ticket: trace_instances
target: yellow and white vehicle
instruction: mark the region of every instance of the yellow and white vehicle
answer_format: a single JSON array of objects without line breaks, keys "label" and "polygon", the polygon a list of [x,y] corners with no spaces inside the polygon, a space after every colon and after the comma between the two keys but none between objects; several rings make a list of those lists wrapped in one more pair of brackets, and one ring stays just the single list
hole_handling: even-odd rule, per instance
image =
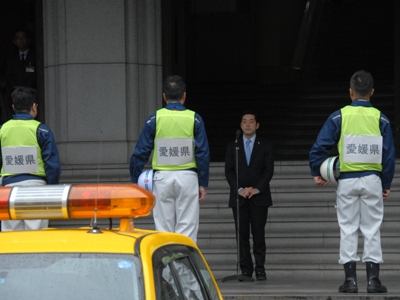
[{"label": "yellow and white vehicle", "polygon": [[[138,229],[134,228],[133,218],[149,215],[155,203],[153,194],[134,184],[70,184],[24,187],[0,187],[0,220],[55,219],[88,219],[92,219],[92,226],[85,228],[51,228],[27,231],[9,231],[0,233],[0,300],[27,299],[32,300],[63,299],[97,299],[133,300],[152,299],[223,299],[215,280],[200,250],[190,238],[179,234]],[[120,220],[119,228],[100,228],[96,225],[99,218],[111,219],[115,218]]]}]

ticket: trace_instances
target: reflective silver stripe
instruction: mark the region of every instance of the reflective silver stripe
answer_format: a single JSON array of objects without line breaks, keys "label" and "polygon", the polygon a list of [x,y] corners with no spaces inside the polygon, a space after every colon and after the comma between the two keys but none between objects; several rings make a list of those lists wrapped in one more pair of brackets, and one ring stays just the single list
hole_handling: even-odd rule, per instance
[{"label": "reflective silver stripe", "polygon": [[9,207],[11,219],[59,219],[68,219],[68,213],[67,202],[70,189],[72,185],[48,185],[45,189],[41,186],[16,186],[12,189],[9,200]]}]

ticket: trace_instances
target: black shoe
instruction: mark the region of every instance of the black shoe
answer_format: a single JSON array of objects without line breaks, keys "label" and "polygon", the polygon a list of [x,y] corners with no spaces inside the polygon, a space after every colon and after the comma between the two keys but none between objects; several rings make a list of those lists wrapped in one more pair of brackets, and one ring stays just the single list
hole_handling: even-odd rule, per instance
[{"label": "black shoe", "polygon": [[338,291],[342,293],[357,293],[358,291],[357,281],[356,270],[356,262],[349,262],[345,264],[344,263],[345,279],[344,284],[339,287]]},{"label": "black shoe", "polygon": [[[253,281],[252,277],[252,273],[244,272],[242,272],[241,275],[247,277],[251,278],[252,280],[250,281]],[[239,281],[244,281],[241,279],[239,279]]]},{"label": "black shoe", "polygon": [[263,281],[267,280],[267,276],[266,276],[265,272],[257,272],[256,275],[257,280],[262,281]]},{"label": "black shoe", "polygon": [[382,284],[379,278],[379,268],[380,270],[379,264],[374,263],[370,262],[366,262],[367,280],[368,281],[367,290],[368,293],[385,293],[387,292],[387,288],[383,285]]}]

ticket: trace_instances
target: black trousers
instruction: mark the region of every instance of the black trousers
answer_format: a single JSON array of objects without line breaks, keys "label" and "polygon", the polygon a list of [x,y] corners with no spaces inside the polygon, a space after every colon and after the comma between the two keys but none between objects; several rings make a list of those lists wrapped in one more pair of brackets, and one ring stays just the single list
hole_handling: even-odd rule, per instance
[{"label": "black trousers", "polygon": [[[250,199],[247,199],[244,205],[240,206],[239,211],[239,223],[240,245],[239,249],[240,263],[240,267],[243,273],[247,273],[252,274],[254,270],[256,272],[265,272],[265,266],[264,268],[266,251],[265,232],[265,226],[267,221],[268,207],[254,205]],[[250,250],[250,230],[253,238],[253,253],[255,261],[255,266],[254,268]],[[232,208],[235,223],[236,235],[237,233],[237,211],[236,206]]]}]

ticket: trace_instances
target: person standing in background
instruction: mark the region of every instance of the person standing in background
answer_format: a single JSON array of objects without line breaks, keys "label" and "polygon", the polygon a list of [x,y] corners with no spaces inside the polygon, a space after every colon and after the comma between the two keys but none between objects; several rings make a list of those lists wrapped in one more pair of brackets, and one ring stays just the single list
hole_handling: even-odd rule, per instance
[{"label": "person standing in background", "polygon": [[[50,128],[34,119],[37,114],[36,90],[24,87],[20,87],[15,89],[11,96],[13,100],[13,107],[15,114],[12,119],[3,124],[0,129],[0,143],[2,186],[30,186],[52,184],[58,184],[60,179],[61,170],[58,152],[54,137]],[[48,227],[48,220],[10,220],[6,221],[1,221],[1,231],[18,230],[34,230]]]},{"label": "person standing in background", "polygon": [[153,192],[156,198],[156,202],[153,212],[153,216],[156,230],[181,233],[188,236],[196,243],[199,224],[199,202],[205,200],[209,177],[209,168],[210,156],[207,136],[202,118],[196,113],[183,107],[186,100],[186,85],[181,77],[175,75],[167,78],[163,85],[163,98],[166,103],[165,107],[150,115],[145,123],[138,141],[130,160],[130,174],[132,183],[136,183],[153,150],[152,167],[154,171],[153,180]]},{"label": "person standing in background", "polygon": [[389,196],[395,168],[395,150],[392,132],[389,119],[370,103],[370,99],[374,92],[374,82],[370,73],[360,70],[353,74],[350,80],[349,94],[352,103],[331,114],[323,126],[310,152],[309,157],[311,172],[316,185],[323,186],[329,183],[321,176],[320,169],[321,164],[330,156],[331,149],[336,145],[339,153],[340,169],[337,190],[337,216],[340,229],[340,253],[339,264],[344,265],[345,281],[339,288],[339,292],[350,293],[358,293],[356,270],[356,264],[361,258],[357,255],[358,243],[358,230],[360,229],[364,237],[364,248],[362,260],[366,265],[367,278],[368,282],[367,293],[386,293],[387,289],[381,282],[379,278],[380,265],[383,261],[380,233],[380,229],[383,219],[384,207],[383,203]]},{"label": "person standing in background", "polygon": [[[229,205],[232,209],[234,219],[237,233],[237,196],[239,193],[239,232],[240,240],[239,244],[240,254],[240,268],[244,276],[252,277],[253,272],[255,271],[257,280],[266,280],[265,265],[266,248],[265,235],[265,226],[267,221],[268,209],[272,204],[272,199],[269,185],[274,173],[274,163],[272,147],[270,143],[264,138],[255,134],[259,126],[256,114],[250,110],[243,113],[240,125],[243,134],[237,138],[237,144],[233,140],[227,147],[225,162],[225,175],[230,187],[230,192]],[[253,252],[255,260],[255,266],[254,268],[250,250],[250,230],[253,237]],[[235,148],[238,147],[238,185],[237,187],[236,153]]]},{"label": "person standing in background", "polygon": [[[16,53],[9,57],[5,64],[5,75],[7,87],[8,108],[11,113],[12,111],[12,103],[11,94],[17,87],[29,87],[35,89],[37,80],[36,75],[36,55],[34,51],[31,47],[31,40],[30,33],[25,30],[19,30],[15,32],[13,42],[17,49]],[[11,117],[10,112],[9,115]]]}]

